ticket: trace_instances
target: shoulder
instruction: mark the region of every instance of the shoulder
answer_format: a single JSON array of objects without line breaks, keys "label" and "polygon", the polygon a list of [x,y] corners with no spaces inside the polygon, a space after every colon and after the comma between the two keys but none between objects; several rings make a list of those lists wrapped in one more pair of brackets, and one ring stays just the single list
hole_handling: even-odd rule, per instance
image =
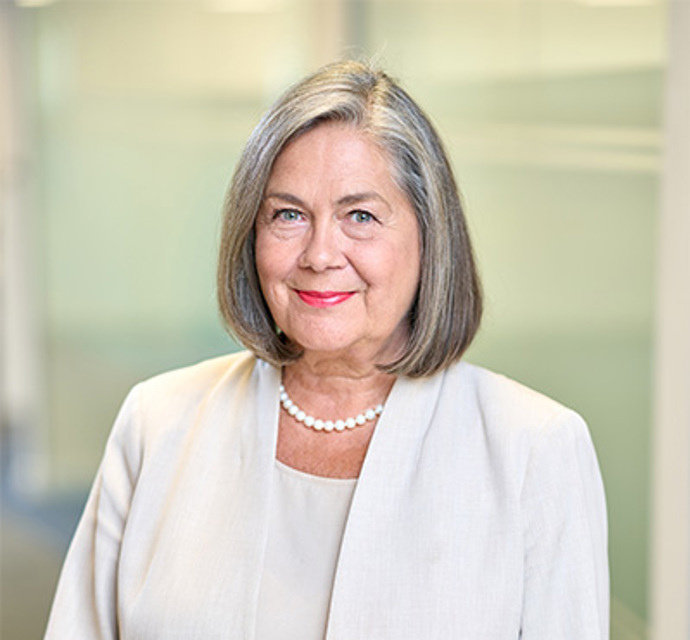
[{"label": "shoulder", "polygon": [[125,399],[109,436],[101,466],[102,483],[112,492],[137,485],[140,491],[158,491],[161,486],[172,486],[175,476],[186,465],[192,451],[196,463],[203,465],[208,457],[221,450],[227,452],[237,450],[244,425],[256,423],[257,390],[268,381],[273,383],[278,371],[249,353],[243,352],[215,358],[157,375],[135,385]]},{"label": "shoulder", "polygon": [[582,417],[573,410],[539,392],[503,375],[469,363],[461,362],[446,370],[443,388],[446,394],[456,396],[458,406],[462,406],[463,413],[475,416],[475,421],[487,436],[502,440],[506,443],[520,441],[529,448],[539,442],[570,441],[574,439],[589,441],[588,429]]},{"label": "shoulder", "polygon": [[250,374],[256,365],[257,360],[251,353],[244,351],[209,359],[184,367],[158,374],[136,385],[140,392],[153,397],[160,395],[166,396],[179,395],[184,398],[192,398],[199,395],[204,395],[221,382],[233,378],[241,378]]},{"label": "shoulder", "polygon": [[118,422],[128,423],[144,443],[151,443],[165,432],[167,438],[186,430],[208,406],[221,400],[226,405],[230,405],[245,394],[257,371],[268,366],[249,352],[240,352],[210,359],[185,367],[158,374],[135,385],[128,395],[121,410]]},{"label": "shoulder", "polygon": [[590,493],[598,495],[591,501],[602,504],[603,489],[596,454],[587,424],[577,412],[546,396],[507,377],[467,363],[460,363],[447,370],[444,385],[449,396],[454,393],[459,411],[478,448],[487,452],[486,458],[510,472],[508,476],[517,481],[516,486],[524,499],[542,499],[547,493],[557,500],[576,490],[576,485]]},{"label": "shoulder", "polygon": [[549,421],[550,419],[573,414],[573,410],[554,400],[544,394],[506,376],[466,362],[460,362],[447,369],[445,385],[463,396],[467,401],[474,402],[482,411],[498,419],[509,416],[518,421]]}]

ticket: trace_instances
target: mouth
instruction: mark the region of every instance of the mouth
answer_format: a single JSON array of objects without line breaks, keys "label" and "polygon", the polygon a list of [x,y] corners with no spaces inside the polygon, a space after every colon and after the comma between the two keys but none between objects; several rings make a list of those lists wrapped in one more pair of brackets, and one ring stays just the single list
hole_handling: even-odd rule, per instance
[{"label": "mouth", "polygon": [[333,307],[344,302],[356,294],[355,292],[341,291],[316,291],[294,290],[302,301],[312,307],[321,308]]}]

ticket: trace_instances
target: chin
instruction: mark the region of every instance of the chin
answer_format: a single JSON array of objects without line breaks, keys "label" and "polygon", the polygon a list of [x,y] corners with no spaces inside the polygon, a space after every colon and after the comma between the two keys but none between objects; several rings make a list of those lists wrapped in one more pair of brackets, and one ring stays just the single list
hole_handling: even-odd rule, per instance
[{"label": "chin", "polygon": [[298,343],[304,352],[305,353],[331,353],[336,354],[341,353],[346,354],[348,351],[356,349],[356,346],[349,342],[343,342],[332,340],[318,340],[310,339]]},{"label": "chin", "polygon": [[283,331],[305,351],[339,351],[357,343],[362,337],[359,333],[350,331],[333,323],[329,323],[324,327],[324,323],[314,322],[302,322],[291,331],[293,327],[289,327]]}]

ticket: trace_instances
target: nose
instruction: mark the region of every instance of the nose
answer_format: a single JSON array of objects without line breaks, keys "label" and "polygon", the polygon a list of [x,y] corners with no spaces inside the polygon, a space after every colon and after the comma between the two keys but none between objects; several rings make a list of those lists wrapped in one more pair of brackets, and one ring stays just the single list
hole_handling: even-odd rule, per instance
[{"label": "nose", "polygon": [[336,221],[319,221],[314,223],[309,233],[306,237],[304,249],[300,257],[299,263],[302,268],[307,268],[320,273],[328,269],[343,267],[345,263],[345,257],[342,250]]}]

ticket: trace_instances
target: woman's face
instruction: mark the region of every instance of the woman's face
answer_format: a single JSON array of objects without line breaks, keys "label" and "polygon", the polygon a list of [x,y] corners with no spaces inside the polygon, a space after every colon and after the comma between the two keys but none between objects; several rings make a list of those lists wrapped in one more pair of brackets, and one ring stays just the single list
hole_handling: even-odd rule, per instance
[{"label": "woman's face", "polygon": [[393,179],[391,164],[383,151],[353,126],[329,123],[321,125],[299,137],[284,148],[274,164],[256,224],[256,262],[262,290],[277,326],[307,352],[344,353],[378,362],[397,355],[406,338],[408,330],[407,314],[416,295],[420,271],[420,244],[418,223],[411,204]]}]

